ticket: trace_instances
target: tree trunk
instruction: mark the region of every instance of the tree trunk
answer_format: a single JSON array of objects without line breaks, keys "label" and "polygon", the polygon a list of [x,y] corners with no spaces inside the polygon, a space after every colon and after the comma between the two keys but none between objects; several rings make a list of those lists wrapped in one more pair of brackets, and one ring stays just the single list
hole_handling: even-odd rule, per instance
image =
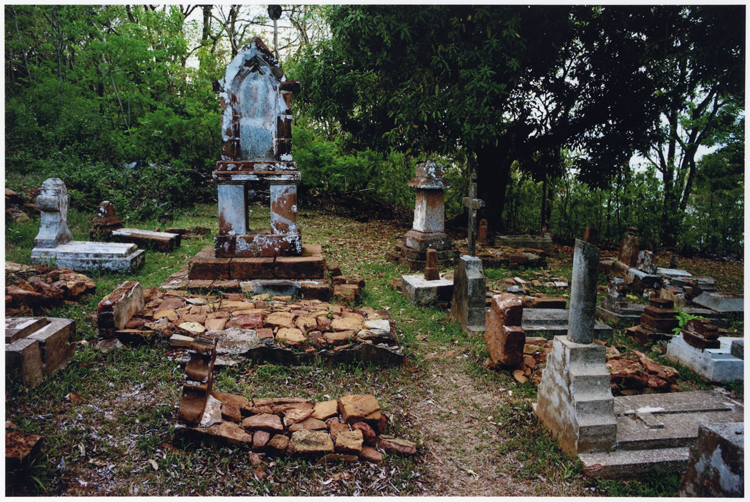
[{"label": "tree trunk", "polygon": [[484,201],[485,205],[483,211],[480,211],[480,217],[488,220],[488,233],[502,232],[504,228],[502,217],[510,171],[511,161],[506,154],[507,150],[501,146],[485,146],[475,150],[477,161],[477,179],[478,197]]}]

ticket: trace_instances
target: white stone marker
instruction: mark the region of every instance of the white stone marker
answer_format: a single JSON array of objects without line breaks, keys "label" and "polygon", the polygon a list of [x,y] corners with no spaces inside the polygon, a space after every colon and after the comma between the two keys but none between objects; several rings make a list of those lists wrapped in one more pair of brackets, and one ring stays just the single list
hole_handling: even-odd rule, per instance
[{"label": "white stone marker", "polygon": [[31,263],[36,264],[50,263],[59,268],[67,268],[79,272],[97,271],[122,272],[129,273],[141,268],[145,262],[145,250],[140,250],[133,244],[87,242],[83,241],[74,241],[67,225],[67,215],[69,196],[64,183],[59,178],[52,178],[43,182],[40,194],[36,200],[41,211],[41,226],[31,253]]}]

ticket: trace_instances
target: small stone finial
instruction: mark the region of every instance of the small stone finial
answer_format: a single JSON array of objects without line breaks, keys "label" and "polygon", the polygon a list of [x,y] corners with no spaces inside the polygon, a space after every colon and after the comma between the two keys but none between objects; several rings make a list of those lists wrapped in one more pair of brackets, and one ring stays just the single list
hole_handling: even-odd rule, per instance
[{"label": "small stone finial", "polygon": [[40,194],[37,198],[37,204],[41,213],[41,223],[39,233],[35,239],[35,248],[53,248],[72,241],[73,237],[67,225],[67,215],[69,200],[69,196],[64,182],[58,178],[51,178],[44,181],[41,186]]}]

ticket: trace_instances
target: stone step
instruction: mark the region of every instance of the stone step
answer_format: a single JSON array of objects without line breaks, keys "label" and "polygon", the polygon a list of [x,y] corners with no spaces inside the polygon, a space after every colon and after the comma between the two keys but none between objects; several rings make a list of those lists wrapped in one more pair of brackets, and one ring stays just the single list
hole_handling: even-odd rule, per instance
[{"label": "stone step", "polygon": [[656,470],[671,471],[683,471],[687,468],[689,457],[689,447],[673,448],[633,451],[616,451],[609,453],[594,453],[580,454],[579,458],[583,465],[583,471],[585,475],[600,478],[629,478],[636,474],[640,474]]},{"label": "stone step", "polygon": [[[551,339],[555,336],[567,336],[568,326],[569,309],[524,309],[522,321],[522,326],[528,336],[536,336]],[[613,328],[597,320],[594,327],[594,338],[605,341],[612,338]]]},{"label": "stone step", "polygon": [[614,402],[612,397],[607,398],[604,394],[582,394],[575,393],[575,406],[576,412],[579,422],[587,417],[607,417],[606,422],[614,424],[616,422],[613,411]]}]

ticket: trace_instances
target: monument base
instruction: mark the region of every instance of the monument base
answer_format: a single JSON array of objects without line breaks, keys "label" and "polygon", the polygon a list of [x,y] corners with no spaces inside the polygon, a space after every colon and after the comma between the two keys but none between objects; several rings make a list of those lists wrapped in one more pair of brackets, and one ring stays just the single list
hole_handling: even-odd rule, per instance
[{"label": "monument base", "polygon": [[580,453],[603,452],[611,450],[616,445],[617,425],[614,409],[614,399],[610,386],[610,374],[605,365],[606,346],[598,344],[580,344],[572,342],[565,336],[558,336],[554,339],[552,352],[548,355],[547,363],[538,392],[538,400],[535,412],[547,428],[559,441],[561,448],[576,454]]},{"label": "monument base", "polygon": [[298,256],[303,252],[300,233],[274,234],[268,229],[241,235],[217,235],[214,240],[215,258],[253,258],[262,257],[273,258],[279,256]]},{"label": "monument base", "polygon": [[129,243],[105,243],[73,241],[64,244],[60,244],[53,248],[33,248],[31,254],[31,264],[46,264],[51,262],[55,268],[66,268],[78,272],[86,272],[102,270],[107,272],[124,273],[131,273],[141,268],[145,263],[145,250],[139,250],[135,244]]},{"label": "monument base", "polygon": [[453,290],[453,280],[441,278],[437,280],[430,281],[425,279],[423,274],[418,274],[414,275],[402,275],[402,291],[412,304],[419,306],[431,305],[440,302],[447,302],[451,301]]},{"label": "monument base", "polygon": [[452,241],[444,232],[422,232],[412,229],[407,232],[404,237],[404,243],[406,247],[421,252],[426,252],[427,249],[434,249],[438,251],[449,250],[452,248]]},{"label": "monument base", "polygon": [[311,280],[326,279],[326,260],[319,245],[301,245],[301,254],[297,256],[257,257],[252,258],[238,257],[215,257],[215,251],[213,247],[207,247],[201,250],[188,264],[188,277],[189,281],[198,280],[229,280],[236,281],[284,279]]}]

